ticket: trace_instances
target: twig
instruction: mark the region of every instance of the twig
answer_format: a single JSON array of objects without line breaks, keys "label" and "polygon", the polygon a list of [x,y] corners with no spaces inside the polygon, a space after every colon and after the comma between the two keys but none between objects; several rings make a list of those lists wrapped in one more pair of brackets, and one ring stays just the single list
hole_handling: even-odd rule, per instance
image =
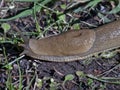
[{"label": "twig", "polygon": [[4,0],[2,0],[0,4],[0,9],[4,4]]},{"label": "twig", "polygon": [[115,68],[120,67],[120,64],[119,64],[115,66],[109,70],[108,70],[105,72],[97,76],[99,77],[103,75],[108,74],[115,69]]},{"label": "twig", "polygon": [[19,60],[25,56],[26,55],[23,55],[19,57],[14,60],[6,65],[2,66],[5,67],[9,65],[11,65]]}]

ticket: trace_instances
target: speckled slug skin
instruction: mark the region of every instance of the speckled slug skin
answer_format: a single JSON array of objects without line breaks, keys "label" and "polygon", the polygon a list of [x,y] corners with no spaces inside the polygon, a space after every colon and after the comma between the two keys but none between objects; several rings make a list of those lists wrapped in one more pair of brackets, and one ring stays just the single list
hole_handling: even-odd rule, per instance
[{"label": "speckled slug skin", "polygon": [[94,29],[90,29],[74,30],[70,30],[61,34],[49,37],[44,38],[37,40],[33,39],[29,39],[29,42],[27,43],[25,43],[24,48],[25,49],[23,53],[21,54],[25,54],[28,56],[41,60],[46,61],[63,62],[67,62],[84,59],[95,54],[105,51],[120,47],[120,20],[118,20],[113,22],[99,27]]}]

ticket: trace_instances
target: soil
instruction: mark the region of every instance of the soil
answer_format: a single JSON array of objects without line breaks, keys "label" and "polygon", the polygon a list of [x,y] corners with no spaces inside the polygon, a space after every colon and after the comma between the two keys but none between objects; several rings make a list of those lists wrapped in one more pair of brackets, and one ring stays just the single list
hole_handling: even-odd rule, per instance
[{"label": "soil", "polygon": [[[98,55],[98,57],[92,57],[88,58],[85,60],[81,60],[70,62],[61,62],[63,63],[55,62],[50,62],[38,60],[35,59],[27,56],[25,56],[17,62],[13,63],[12,65],[12,69],[10,69],[10,74],[12,78],[12,83],[16,89],[14,90],[18,90],[19,76],[19,65],[22,75],[22,86],[23,84],[22,90],[24,90],[30,83],[33,78],[33,80],[29,90],[50,90],[51,87],[51,79],[54,79],[54,83],[56,86],[56,89],[51,89],[52,90],[102,90],[120,90],[120,86],[119,84],[117,85],[112,83],[99,81],[100,80],[91,79],[87,76],[91,75],[103,77],[114,77],[120,78],[120,67],[119,62],[120,64],[120,54],[118,53],[111,58],[103,58]],[[1,61],[0,70],[0,90],[5,90],[6,86],[5,82],[7,81],[9,75],[7,74],[9,73],[7,69],[2,67],[6,64],[4,53],[4,49],[9,63],[16,59],[24,49],[17,45],[19,44],[12,44],[8,43],[4,43],[0,44],[0,55],[0,63]],[[10,25],[14,25],[18,27],[23,32],[37,32],[35,25],[34,19],[32,16],[16,19],[8,22]],[[99,21],[100,20],[94,10],[93,13],[90,15],[94,15],[92,17],[86,14],[87,13],[74,14],[75,18],[77,16],[81,17],[76,21],[84,20],[82,21],[95,25],[100,25],[104,23]],[[41,25],[41,30],[44,31],[44,28],[48,25],[47,20],[49,18],[44,10],[42,10],[41,13],[37,13],[37,16],[40,27]],[[16,3],[17,7],[18,7],[15,12],[12,11],[8,14],[5,15],[8,16],[14,15],[18,13],[17,9],[22,6],[26,6],[30,7],[33,3],[18,3],[20,2]],[[7,37],[11,38],[14,40],[15,37],[12,35],[17,33],[16,32],[15,28],[11,27],[11,30],[7,33]],[[63,0],[56,2],[52,8],[56,6],[58,10],[62,10],[58,6],[63,3],[69,4],[71,3],[64,0]],[[44,36],[52,35],[56,33],[59,33],[53,26]],[[69,74],[75,75],[73,80],[68,80],[63,86],[63,82],[65,79],[66,75],[70,75]],[[36,84],[38,79],[39,79],[43,80],[42,85],[42,87],[37,86]],[[75,73],[78,71],[84,73],[84,76],[80,77]],[[88,28],[88,25],[85,24],[80,22],[81,28]],[[113,20],[116,18],[115,15],[108,15],[107,17],[112,19]],[[33,35],[29,35],[29,38],[36,38],[37,34]],[[101,5],[107,5],[109,6],[110,3],[106,3],[107,1],[106,2],[102,2]],[[52,17],[56,20],[56,14],[49,14],[54,16]],[[22,41],[19,35],[16,35],[18,39],[18,40]],[[104,10],[109,10],[109,7],[108,7]],[[69,16],[66,15],[68,19],[69,22]],[[0,31],[2,34],[3,32]],[[119,65],[119,66],[118,68],[117,65]],[[2,27],[1,30],[3,30]],[[98,6],[99,7],[100,3]],[[92,28],[94,27],[89,27]]]}]

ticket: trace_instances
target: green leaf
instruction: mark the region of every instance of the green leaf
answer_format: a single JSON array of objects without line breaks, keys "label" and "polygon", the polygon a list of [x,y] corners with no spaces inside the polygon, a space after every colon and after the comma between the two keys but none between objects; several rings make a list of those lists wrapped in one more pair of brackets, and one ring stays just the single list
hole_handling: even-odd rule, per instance
[{"label": "green leaf", "polygon": [[74,75],[70,74],[69,74],[65,76],[65,80],[63,81],[73,80],[74,79]]},{"label": "green leaf", "polygon": [[91,86],[92,86],[93,82],[93,79],[88,78],[87,81],[88,85]]},{"label": "green leaf", "polygon": [[59,20],[63,20],[64,22],[65,18],[65,15],[60,15],[59,18]]},{"label": "green leaf", "polygon": [[64,5],[63,3],[61,6],[62,9],[65,9],[66,7],[65,3]]},{"label": "green leaf", "polygon": [[84,77],[86,75],[82,72],[84,71],[76,71],[76,75],[79,77]]},{"label": "green leaf", "polygon": [[9,31],[11,27],[10,26],[8,23],[4,23],[0,26],[4,29],[4,33],[8,32],[8,29]]},{"label": "green leaf", "polygon": [[112,51],[114,52],[107,51],[109,52],[103,52],[100,56],[104,58],[110,58],[114,57],[117,53],[118,52]]},{"label": "green leaf", "polygon": [[8,70],[12,70],[13,69],[12,65],[8,64],[4,67],[8,69]]},{"label": "green leaf", "polygon": [[56,90],[58,85],[54,80],[52,77],[50,80],[51,81],[50,86],[50,90]]},{"label": "green leaf", "polygon": [[78,24],[74,24],[73,27],[73,28],[77,30],[80,29],[80,25],[77,23]]},{"label": "green leaf", "polygon": [[43,80],[38,78],[36,82],[37,87],[38,87],[40,90],[43,84]]},{"label": "green leaf", "polygon": [[62,84],[64,85],[66,82],[67,81],[73,80],[74,79],[74,75],[70,74],[69,74],[65,76],[65,79]]}]

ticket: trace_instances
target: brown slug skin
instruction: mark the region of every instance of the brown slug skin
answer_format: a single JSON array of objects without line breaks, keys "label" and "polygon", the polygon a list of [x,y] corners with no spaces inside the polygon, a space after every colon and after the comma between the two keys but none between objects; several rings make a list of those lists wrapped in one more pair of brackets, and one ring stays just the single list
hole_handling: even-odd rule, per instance
[{"label": "brown slug skin", "polygon": [[119,47],[120,47],[120,20],[118,20],[113,22],[99,27],[94,29],[90,29],[76,30],[70,30],[61,34],[49,37],[44,38],[37,40],[33,39],[29,39],[29,43],[26,43],[24,46],[25,49],[23,53],[21,54],[25,54],[31,57],[42,60],[46,61],[63,62],[67,62],[72,61],[79,60],[87,58],[87,57],[95,54],[101,52],[112,49]]}]

